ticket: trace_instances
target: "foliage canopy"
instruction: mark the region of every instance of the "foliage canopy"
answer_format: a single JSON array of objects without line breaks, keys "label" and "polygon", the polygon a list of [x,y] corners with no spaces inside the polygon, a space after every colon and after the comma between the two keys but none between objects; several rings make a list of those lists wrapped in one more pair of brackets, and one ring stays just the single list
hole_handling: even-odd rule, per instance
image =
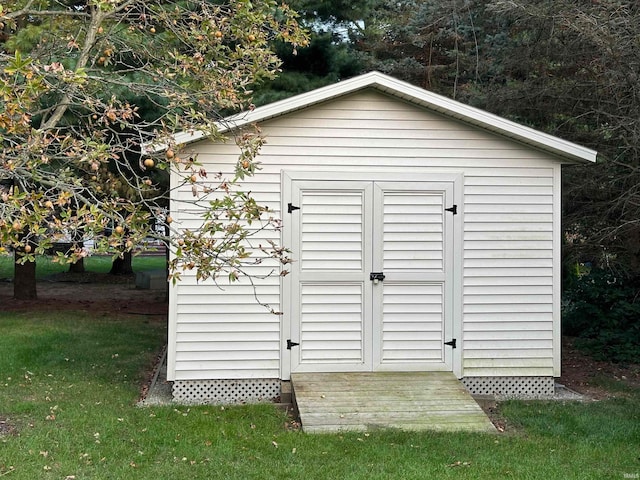
[{"label": "foliage canopy", "polygon": [[[252,88],[260,82],[274,77],[281,63],[270,45],[276,40],[294,50],[308,41],[296,22],[296,14],[288,6],[272,1],[231,0],[226,2],[203,0],[10,0],[0,7],[0,249],[14,248],[22,262],[32,261],[59,240],[76,241],[92,237],[99,252],[122,254],[152,236],[172,244],[177,256],[174,268],[196,268],[201,279],[223,273],[237,278],[250,260],[246,248],[253,231],[278,227],[237,183],[259,167],[254,158],[262,142],[257,132],[241,131],[236,139],[242,151],[235,172],[212,174],[199,166],[196,158],[183,158],[172,136],[177,132],[197,129],[219,139],[217,122],[225,115],[251,107]],[[168,172],[176,171],[181,181],[191,184],[194,198],[211,198],[211,218],[229,219],[236,225],[232,231],[218,221],[209,221],[201,232],[184,234],[173,228],[168,214]],[[77,247],[59,255],[66,261],[73,261],[87,253]],[[165,149],[152,154],[143,147],[151,143],[166,145]],[[279,257],[278,249],[263,249],[264,256]]]}]

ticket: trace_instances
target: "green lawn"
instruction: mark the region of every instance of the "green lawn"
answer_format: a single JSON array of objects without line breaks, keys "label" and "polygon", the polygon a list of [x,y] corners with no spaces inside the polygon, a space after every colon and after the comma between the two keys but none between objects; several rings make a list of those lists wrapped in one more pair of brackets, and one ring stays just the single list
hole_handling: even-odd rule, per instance
[{"label": "green lawn", "polygon": [[511,427],[503,434],[406,433],[397,431],[374,431],[369,434],[311,435],[285,429],[286,414],[271,405],[230,407],[210,406],[186,407],[135,407],[142,378],[164,340],[166,327],[162,321],[137,317],[90,318],[78,313],[0,312],[0,421],[6,418],[15,431],[0,437],[0,478],[15,479],[313,479],[620,479],[640,473],[640,391],[625,391],[626,398],[591,403],[509,402],[502,404],[502,413]]},{"label": "green lawn", "polygon": [[[70,265],[57,262],[50,256],[36,256],[36,277],[39,279],[58,273],[68,271]],[[166,260],[164,256],[160,255],[151,256],[139,255],[133,257],[132,264],[134,271],[165,268]],[[84,263],[86,271],[101,273],[107,273],[111,270],[112,260],[111,256],[91,256],[84,259]],[[4,254],[0,254],[0,279],[12,278],[14,273],[13,255]]]}]

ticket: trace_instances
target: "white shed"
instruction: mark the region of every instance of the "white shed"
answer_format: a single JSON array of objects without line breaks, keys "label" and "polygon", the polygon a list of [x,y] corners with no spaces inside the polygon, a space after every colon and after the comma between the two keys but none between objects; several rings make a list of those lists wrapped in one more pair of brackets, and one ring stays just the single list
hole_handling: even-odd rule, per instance
[{"label": "white shed", "polygon": [[[452,371],[472,393],[552,393],[555,377],[560,376],[561,164],[595,162],[596,152],[374,72],[255,109],[225,125],[228,131],[258,122],[267,141],[260,154],[261,170],[245,184],[260,204],[268,205],[283,221],[282,237],[272,239],[291,250],[293,261],[290,275],[270,277],[256,286],[260,297],[284,312],[278,317],[256,304],[251,286],[242,281],[221,288],[188,275],[170,289],[168,376],[176,399],[191,401],[248,401],[279,396],[282,382],[297,372]],[[236,144],[214,143],[195,133],[178,137],[210,171],[232,171],[237,159]],[[177,228],[197,228],[198,219],[174,201],[171,214]],[[192,196],[187,185],[175,196]]]}]

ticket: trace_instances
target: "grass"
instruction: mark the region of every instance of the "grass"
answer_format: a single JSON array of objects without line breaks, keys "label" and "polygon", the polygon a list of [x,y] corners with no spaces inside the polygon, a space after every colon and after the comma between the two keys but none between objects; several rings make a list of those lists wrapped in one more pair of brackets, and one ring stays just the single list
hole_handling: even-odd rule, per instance
[{"label": "grass", "polygon": [[609,376],[611,375],[599,374],[590,379],[590,383],[591,385],[600,387],[608,391],[613,393],[625,395],[629,394],[633,395],[638,389],[631,385],[620,378]]},{"label": "grass", "polygon": [[12,479],[265,479],[269,478],[358,479],[596,479],[619,478],[640,473],[640,392],[634,390],[623,398],[592,403],[504,402],[501,413],[511,427],[506,434],[409,433],[397,431],[374,431],[369,434],[311,435],[285,429],[288,420],[284,413],[271,405],[226,407],[214,406],[180,407],[171,406],[139,408],[135,406],[143,376],[164,340],[166,327],[162,322],[143,318],[102,316],[92,319],[78,313],[1,312],[0,317],[0,421],[4,416],[15,431],[0,437],[0,476]]},{"label": "grass", "polygon": [[[54,261],[54,257],[48,256],[36,256],[36,278],[39,279],[58,273],[68,271],[69,267],[67,264],[62,264]],[[165,268],[166,260],[164,256],[160,255],[152,256],[139,255],[132,258],[132,266],[134,271]],[[109,256],[91,256],[84,259],[85,269],[90,272],[107,273],[110,271],[112,264],[112,258]],[[0,254],[0,279],[13,278],[14,270],[13,255],[4,255]]]}]

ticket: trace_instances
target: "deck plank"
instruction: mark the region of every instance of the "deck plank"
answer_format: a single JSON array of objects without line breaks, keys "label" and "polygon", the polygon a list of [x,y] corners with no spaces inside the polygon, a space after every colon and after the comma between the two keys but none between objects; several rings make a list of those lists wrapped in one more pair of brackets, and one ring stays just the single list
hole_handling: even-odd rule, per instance
[{"label": "deck plank", "polygon": [[495,428],[486,415],[457,378],[450,372],[370,372],[366,373],[293,373],[291,379],[294,398],[299,412],[303,430],[308,433],[324,433],[344,431],[359,431],[388,428],[417,431],[421,430],[495,432]]}]

